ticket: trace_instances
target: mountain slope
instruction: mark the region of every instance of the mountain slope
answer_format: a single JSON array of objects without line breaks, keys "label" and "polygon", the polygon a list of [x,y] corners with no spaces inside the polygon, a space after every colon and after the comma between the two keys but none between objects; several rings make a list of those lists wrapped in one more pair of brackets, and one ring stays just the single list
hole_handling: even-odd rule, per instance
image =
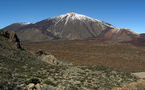
[{"label": "mountain slope", "polygon": [[120,41],[130,41],[140,36],[139,35],[139,34],[129,29],[125,28],[122,28],[118,29],[112,29],[108,30],[103,33],[100,34],[99,38],[103,39],[104,40],[108,40],[117,41],[115,40]]},{"label": "mountain slope", "polygon": [[[100,38],[98,37],[105,38],[100,36],[104,36],[108,31],[112,30],[116,32],[118,31],[118,29],[110,24],[96,19],[91,18],[87,16],[71,12],[69,13],[55,17],[50,18],[43,20],[39,22],[27,24],[28,23],[16,23],[9,26],[5,28],[4,29],[4,30],[9,31],[16,31],[17,34],[21,41],[39,41],[56,40],[73,40],[78,39],[95,38]],[[130,31],[132,37],[133,36],[137,34]],[[115,33],[111,32],[117,36],[118,37],[117,33]],[[114,38],[116,40],[118,40],[118,38]],[[126,33],[123,34],[127,35]],[[125,40],[127,39],[122,39]]]}]

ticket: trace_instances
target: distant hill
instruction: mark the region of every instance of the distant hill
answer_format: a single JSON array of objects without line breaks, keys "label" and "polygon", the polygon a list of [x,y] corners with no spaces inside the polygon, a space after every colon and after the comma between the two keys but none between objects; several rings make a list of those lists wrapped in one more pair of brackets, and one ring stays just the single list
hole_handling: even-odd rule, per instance
[{"label": "distant hill", "polygon": [[84,15],[78,14],[73,12],[69,12],[69,13],[62,15],[54,17],[49,18],[38,22],[32,23],[15,23],[4,28],[3,29],[3,30],[10,31],[15,31],[22,42],[23,41],[27,41],[32,42],[39,41],[58,40],[71,40],[93,38],[107,40],[115,40],[128,41],[138,36],[138,33],[131,31],[133,30],[125,29],[119,29],[110,24],[100,20],[94,19]]},{"label": "distant hill", "polygon": [[139,35],[140,36],[128,42],[136,46],[139,46],[144,47],[145,45],[145,33],[143,33]]}]

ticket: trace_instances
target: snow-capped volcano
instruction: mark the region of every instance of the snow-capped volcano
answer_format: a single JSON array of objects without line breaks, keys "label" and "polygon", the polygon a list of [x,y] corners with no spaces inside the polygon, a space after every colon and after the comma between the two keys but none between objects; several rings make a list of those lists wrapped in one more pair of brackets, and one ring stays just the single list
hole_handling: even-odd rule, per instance
[{"label": "snow-capped volcano", "polygon": [[[107,36],[108,39],[108,35],[109,33],[109,40],[112,37],[116,37],[112,39],[114,40],[114,39],[118,40],[116,38],[119,32],[119,37],[122,37],[122,31],[121,31],[112,25],[103,21],[96,19],[94,19],[90,17],[72,12],[70,12],[59,16],[53,17],[51,17],[47,19],[43,20],[39,22],[34,23],[26,24],[25,25],[17,23],[18,24],[13,24],[3,29],[9,31],[13,30],[16,31],[17,34],[21,41],[39,41],[56,40],[72,40],[79,39],[96,38],[103,38]],[[127,35],[128,36],[128,32],[130,32],[129,35],[134,35],[134,33],[128,30],[129,31],[123,33],[123,35]],[[126,40],[128,40],[128,37],[127,38]],[[110,36],[110,35],[114,35],[112,36]],[[110,34],[111,33],[113,34]],[[130,36],[129,37],[130,39]]]},{"label": "snow-capped volcano", "polygon": [[[68,21],[72,21],[79,20],[82,22],[95,22],[104,24],[110,27],[115,28],[115,27],[110,24],[104,22],[100,20],[89,17],[84,15],[73,12],[68,12],[70,13],[64,14],[59,16],[53,17],[53,19],[58,19],[59,21],[55,23],[57,23],[61,21],[65,21],[65,24],[69,23],[68,22]],[[52,19],[52,18],[48,18],[48,20]]]},{"label": "snow-capped volcano", "polygon": [[55,18],[66,19],[66,21],[71,20],[85,20],[97,22],[96,21],[102,22],[100,20],[94,19],[84,15],[78,14],[73,12],[69,12],[69,13],[55,17]]}]

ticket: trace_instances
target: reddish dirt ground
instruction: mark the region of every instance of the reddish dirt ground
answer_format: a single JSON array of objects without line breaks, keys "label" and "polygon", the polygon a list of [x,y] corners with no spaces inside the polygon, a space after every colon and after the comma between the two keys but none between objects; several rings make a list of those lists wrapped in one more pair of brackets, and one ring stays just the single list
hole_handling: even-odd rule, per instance
[{"label": "reddish dirt ground", "polygon": [[49,52],[54,55],[58,59],[66,61],[71,62],[75,65],[101,65],[109,67],[113,67],[118,69],[122,71],[134,72],[139,71],[145,71],[145,47],[137,47],[128,43],[109,42],[101,42],[94,40],[89,40],[81,41],[78,40],[74,41],[54,41],[42,42],[24,43],[22,44],[24,47],[32,52],[35,52],[39,50],[44,50]]}]

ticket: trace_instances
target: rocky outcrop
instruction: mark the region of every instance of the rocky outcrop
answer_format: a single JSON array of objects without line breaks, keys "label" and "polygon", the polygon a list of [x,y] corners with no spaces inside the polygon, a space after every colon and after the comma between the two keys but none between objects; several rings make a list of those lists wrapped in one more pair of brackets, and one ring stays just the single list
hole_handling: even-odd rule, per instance
[{"label": "rocky outcrop", "polygon": [[47,52],[43,51],[39,50],[41,51],[37,51],[36,54],[36,56],[37,54],[39,58],[43,61],[51,65],[58,65],[60,63],[58,61],[54,56]]},{"label": "rocky outcrop", "polygon": [[35,54],[39,57],[38,58],[47,63],[51,65],[72,65],[72,63],[68,63],[64,61],[59,60],[53,55],[46,51],[39,50],[35,53],[33,54]]},{"label": "rocky outcrop", "polygon": [[6,41],[13,43],[11,45],[15,48],[19,49],[23,49],[22,48],[20,44],[20,42],[15,32],[13,31],[12,30],[9,34],[7,31],[2,31],[4,30],[0,31],[0,35],[5,38],[2,39],[8,40]]},{"label": "rocky outcrop", "polygon": [[134,73],[131,73],[138,78],[143,79],[145,79],[145,72],[138,72]]}]

